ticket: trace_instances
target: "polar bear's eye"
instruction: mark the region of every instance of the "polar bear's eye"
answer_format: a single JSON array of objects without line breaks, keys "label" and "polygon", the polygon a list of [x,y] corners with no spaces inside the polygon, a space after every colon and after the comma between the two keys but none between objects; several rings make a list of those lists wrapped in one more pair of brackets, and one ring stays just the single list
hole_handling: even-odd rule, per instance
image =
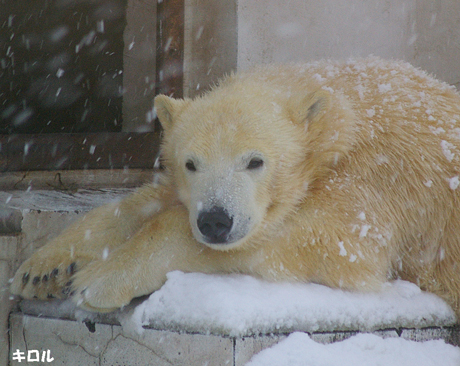
[{"label": "polar bear's eye", "polygon": [[195,164],[192,162],[194,161],[188,160],[185,165],[187,170],[192,171],[190,172],[195,172],[196,170]]},{"label": "polar bear's eye", "polygon": [[253,158],[249,163],[246,168],[251,170],[253,169],[257,169],[263,166],[263,160],[259,158]]}]

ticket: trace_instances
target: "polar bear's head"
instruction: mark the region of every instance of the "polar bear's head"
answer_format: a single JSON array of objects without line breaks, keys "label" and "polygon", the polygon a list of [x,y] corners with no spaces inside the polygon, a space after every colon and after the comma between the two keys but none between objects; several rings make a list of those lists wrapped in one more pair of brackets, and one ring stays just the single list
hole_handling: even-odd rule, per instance
[{"label": "polar bear's head", "polygon": [[191,228],[195,239],[215,249],[228,250],[247,242],[255,232],[262,234],[272,229],[273,223],[292,210],[304,195],[310,179],[305,159],[310,155],[306,147],[308,134],[306,125],[323,116],[328,107],[328,96],[321,92],[312,94],[303,99],[302,111],[290,110],[290,106],[283,106],[253,90],[243,96],[247,90],[222,90],[218,89],[196,100],[179,100],[160,95],[155,98],[155,107],[160,121],[164,129],[162,151],[164,163],[176,189],[179,199],[188,209]]}]

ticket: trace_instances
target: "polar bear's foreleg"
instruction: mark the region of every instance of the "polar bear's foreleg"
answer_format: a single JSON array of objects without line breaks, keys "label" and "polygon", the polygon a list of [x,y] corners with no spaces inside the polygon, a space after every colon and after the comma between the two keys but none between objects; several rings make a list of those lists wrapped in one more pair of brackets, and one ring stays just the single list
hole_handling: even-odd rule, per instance
[{"label": "polar bear's foreleg", "polygon": [[147,222],[130,241],[109,255],[106,260],[102,259],[95,261],[82,270],[76,273],[73,279],[72,290],[77,305],[89,310],[103,312],[114,310],[128,304],[135,297],[149,294],[158,289],[164,284],[168,272],[175,270],[187,272],[220,273],[231,272],[235,253],[218,251],[207,247],[194,239],[189,223],[189,214],[185,206],[179,205],[164,211]]},{"label": "polar bear's foreleg", "polygon": [[92,210],[81,219],[67,228],[57,237],[36,252],[20,266],[14,278],[10,289],[12,293],[29,299],[34,298],[42,299],[67,297],[70,291],[71,277],[89,263],[96,260],[107,258],[110,253],[128,241],[148,219],[158,213],[166,206],[170,204],[169,193],[169,187],[162,185],[147,185],[140,188],[119,202],[109,204]]}]

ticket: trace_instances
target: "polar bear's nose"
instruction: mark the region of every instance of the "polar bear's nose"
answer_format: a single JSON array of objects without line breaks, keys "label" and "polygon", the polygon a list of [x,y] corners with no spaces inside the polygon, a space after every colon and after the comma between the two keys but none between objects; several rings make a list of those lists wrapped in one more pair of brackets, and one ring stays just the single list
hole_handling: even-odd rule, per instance
[{"label": "polar bear's nose", "polygon": [[229,216],[226,210],[221,207],[214,206],[208,211],[201,212],[198,217],[197,224],[199,230],[203,235],[206,241],[211,244],[222,244],[227,242],[229,234],[233,225],[233,218]]}]

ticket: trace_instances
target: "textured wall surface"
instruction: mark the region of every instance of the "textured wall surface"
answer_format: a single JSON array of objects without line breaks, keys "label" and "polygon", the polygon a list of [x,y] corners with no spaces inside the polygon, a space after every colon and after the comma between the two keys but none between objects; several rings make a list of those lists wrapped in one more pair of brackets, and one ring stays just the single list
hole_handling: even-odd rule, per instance
[{"label": "textured wall surface", "polygon": [[434,2],[427,0],[372,0],[368,1],[350,0],[327,0],[319,2],[308,0],[266,0],[262,2],[250,0],[238,0],[238,69],[246,69],[255,64],[264,63],[314,60],[324,58],[343,58],[363,56],[373,54],[381,57],[403,59],[434,73],[441,79],[452,84],[457,84],[460,80],[460,70],[458,63],[460,52],[460,2],[453,0],[442,0]]}]

